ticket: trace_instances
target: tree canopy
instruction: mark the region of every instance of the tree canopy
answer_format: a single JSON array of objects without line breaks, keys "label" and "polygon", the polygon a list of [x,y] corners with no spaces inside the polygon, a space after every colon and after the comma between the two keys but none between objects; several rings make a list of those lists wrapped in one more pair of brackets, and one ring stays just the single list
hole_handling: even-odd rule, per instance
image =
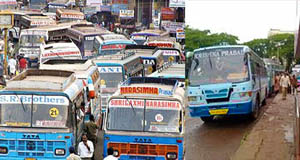
[{"label": "tree canopy", "polygon": [[[290,69],[290,67],[294,59],[293,57],[294,51],[294,35],[286,33],[287,34],[276,34],[267,38],[263,39],[255,39],[248,42],[242,44],[248,46],[262,58],[267,58],[278,57],[280,61],[286,63],[286,69]],[[225,33],[211,33],[210,30],[201,30],[190,28],[188,25],[185,30],[186,34],[186,51],[192,51],[199,48],[211,46],[228,44],[229,45],[233,45],[238,44],[239,38],[236,36]]]}]

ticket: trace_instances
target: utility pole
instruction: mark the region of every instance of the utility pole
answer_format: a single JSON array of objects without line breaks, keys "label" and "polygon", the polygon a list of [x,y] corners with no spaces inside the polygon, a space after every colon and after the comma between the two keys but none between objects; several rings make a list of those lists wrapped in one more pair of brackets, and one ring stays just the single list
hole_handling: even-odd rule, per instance
[{"label": "utility pole", "polygon": [[5,31],[4,36],[4,60],[3,58],[4,63],[3,66],[4,64],[3,68],[3,72],[5,72],[2,74],[7,75],[8,75],[7,64],[7,50],[8,52],[7,46],[8,42],[7,35],[7,30],[9,29],[5,28],[4,31]]}]

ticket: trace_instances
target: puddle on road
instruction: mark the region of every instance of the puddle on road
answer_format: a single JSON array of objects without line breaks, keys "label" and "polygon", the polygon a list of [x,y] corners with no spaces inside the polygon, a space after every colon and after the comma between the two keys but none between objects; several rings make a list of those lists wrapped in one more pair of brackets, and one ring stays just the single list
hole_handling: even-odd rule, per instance
[{"label": "puddle on road", "polygon": [[294,137],[293,132],[294,134],[292,126],[288,125],[282,125],[283,128],[285,132],[285,140],[290,143],[293,143],[294,139]]}]

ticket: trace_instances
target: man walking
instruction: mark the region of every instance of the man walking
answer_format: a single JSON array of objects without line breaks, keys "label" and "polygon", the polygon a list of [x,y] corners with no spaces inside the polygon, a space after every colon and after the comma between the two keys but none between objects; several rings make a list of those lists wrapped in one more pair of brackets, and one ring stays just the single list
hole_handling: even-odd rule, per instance
[{"label": "man walking", "polygon": [[82,160],[91,160],[93,156],[94,152],[94,146],[92,142],[88,140],[86,135],[84,133],[82,136],[82,141],[79,143],[78,148],[78,153]]},{"label": "man walking", "polygon": [[67,158],[67,160],[81,160],[81,158],[77,155],[75,153],[75,149],[72,145],[69,149],[70,154]]},{"label": "man walking", "polygon": [[97,136],[96,134],[97,134],[98,125],[96,125],[94,118],[95,117],[91,114],[89,117],[89,119],[90,121],[86,123],[85,124],[84,130],[87,134],[87,138],[93,142],[95,148]]},{"label": "man walking", "polygon": [[285,100],[286,100],[287,90],[290,85],[291,85],[290,80],[290,79],[287,73],[286,73],[281,77],[280,81],[280,85],[282,89],[282,99]]}]

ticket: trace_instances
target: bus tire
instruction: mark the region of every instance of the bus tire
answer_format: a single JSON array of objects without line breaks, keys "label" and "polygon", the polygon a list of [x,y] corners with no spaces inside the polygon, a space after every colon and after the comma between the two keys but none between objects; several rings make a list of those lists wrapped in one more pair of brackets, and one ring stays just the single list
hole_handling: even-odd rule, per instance
[{"label": "bus tire", "polygon": [[254,110],[250,113],[250,119],[252,120],[256,120],[258,118],[259,114],[259,98],[257,98],[255,104]]},{"label": "bus tire", "polygon": [[213,116],[208,116],[210,117],[200,117],[203,122],[204,120],[204,123],[213,122]]}]

